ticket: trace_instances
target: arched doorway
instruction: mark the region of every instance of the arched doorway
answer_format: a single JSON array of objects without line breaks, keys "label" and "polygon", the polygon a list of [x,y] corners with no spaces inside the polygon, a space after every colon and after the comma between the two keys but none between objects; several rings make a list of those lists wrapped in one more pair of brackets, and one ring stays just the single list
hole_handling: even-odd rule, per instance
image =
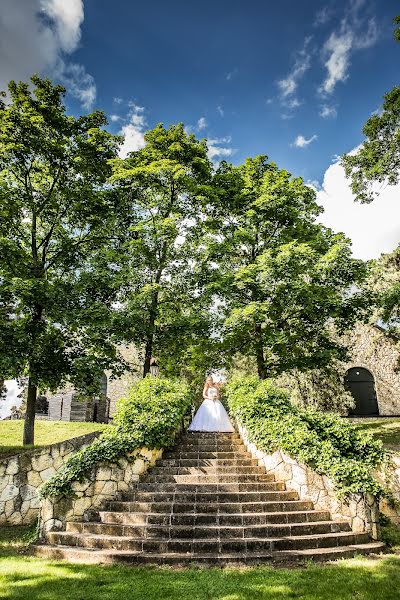
[{"label": "arched doorway", "polygon": [[353,367],[348,370],[345,377],[345,383],[346,387],[352,394],[356,404],[354,408],[349,411],[349,416],[379,416],[379,411],[375,387],[374,377],[370,371],[361,367]]}]

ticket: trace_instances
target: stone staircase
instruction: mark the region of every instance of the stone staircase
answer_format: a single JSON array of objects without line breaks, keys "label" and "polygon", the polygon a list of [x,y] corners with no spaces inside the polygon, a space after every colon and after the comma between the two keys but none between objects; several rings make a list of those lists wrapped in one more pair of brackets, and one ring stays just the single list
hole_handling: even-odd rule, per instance
[{"label": "stone staircase", "polygon": [[148,563],[186,565],[191,563],[217,565],[240,563],[254,564],[269,561],[326,560],[381,551],[385,547],[379,542],[372,542],[366,533],[353,533],[347,522],[332,521],[329,512],[315,510],[311,501],[299,501],[297,493],[285,490],[285,485],[266,473],[246,450],[238,434],[216,433],[187,433],[177,448],[165,454],[137,485],[136,489],[109,503],[107,510],[99,511],[99,522],[67,522],[66,531],[47,533],[47,544],[35,546],[35,553],[42,556],[79,562],[144,564]]}]

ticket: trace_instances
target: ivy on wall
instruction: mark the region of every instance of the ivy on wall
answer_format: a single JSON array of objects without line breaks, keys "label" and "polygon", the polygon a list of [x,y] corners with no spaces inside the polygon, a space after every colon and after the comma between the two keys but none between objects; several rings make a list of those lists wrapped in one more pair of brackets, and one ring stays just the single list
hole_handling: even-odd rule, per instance
[{"label": "ivy on wall", "polygon": [[134,384],[128,396],[119,401],[113,425],[109,425],[100,436],[90,445],[72,455],[53,477],[43,484],[40,489],[41,497],[60,496],[73,496],[72,482],[81,482],[88,477],[92,469],[101,463],[115,463],[120,457],[127,457],[136,450],[143,447],[154,449],[168,447],[173,444],[181,422],[191,406],[192,398],[188,388],[184,383],[149,376]]},{"label": "ivy on wall", "polygon": [[359,431],[350,423],[333,413],[321,412],[311,408],[304,409],[294,406],[289,399],[289,392],[278,387],[269,380],[261,381],[255,376],[233,378],[226,387],[225,393],[230,412],[247,430],[250,442],[254,442],[260,450],[271,453],[279,449],[301,462],[307,465],[319,474],[328,476],[334,481],[339,495],[346,495],[350,493],[371,493],[377,496],[386,494],[383,488],[371,472],[384,462],[386,454],[381,441],[373,439],[371,435]]}]

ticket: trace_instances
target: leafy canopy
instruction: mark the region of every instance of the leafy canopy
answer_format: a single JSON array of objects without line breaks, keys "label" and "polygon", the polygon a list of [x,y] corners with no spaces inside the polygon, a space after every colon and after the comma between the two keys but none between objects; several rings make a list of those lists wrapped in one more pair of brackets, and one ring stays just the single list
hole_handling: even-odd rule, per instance
[{"label": "leafy canopy", "polygon": [[237,352],[255,358],[260,378],[294,368],[307,369],[327,364],[332,358],[343,354],[343,350],[332,335],[333,326],[342,329],[352,324],[361,307],[361,297],[358,293],[348,294],[349,287],[364,279],[365,271],[362,261],[352,259],[349,241],[340,234],[336,234],[317,223],[316,219],[321,210],[315,201],[315,192],[298,178],[268,162],[264,156],[258,156],[237,167],[223,163],[215,176],[214,184],[218,195],[218,203],[212,210],[208,222],[208,234],[204,244],[203,263],[205,270],[209,264],[209,288],[219,300],[224,344],[230,354]]},{"label": "leafy canopy", "polygon": [[113,257],[118,245],[115,222],[118,214],[118,206],[115,196],[105,184],[112,171],[108,161],[116,155],[120,140],[103,129],[106,122],[104,114],[98,111],[78,118],[66,115],[63,100],[65,89],[35,75],[32,79],[33,89],[27,84],[11,82],[9,86],[10,102],[0,101],[0,285],[0,372],[4,378],[14,378],[24,374],[29,378],[27,410],[31,425],[28,443],[33,443],[33,422],[36,387],[56,389],[69,378],[77,389],[96,388],[99,375],[104,368],[118,363],[111,333],[113,320],[111,308],[119,283],[113,268]]}]

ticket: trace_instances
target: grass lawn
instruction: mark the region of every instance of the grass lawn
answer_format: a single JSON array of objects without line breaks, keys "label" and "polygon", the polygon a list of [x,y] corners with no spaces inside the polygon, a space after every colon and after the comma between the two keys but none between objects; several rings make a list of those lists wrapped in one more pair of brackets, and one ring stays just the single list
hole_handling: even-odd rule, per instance
[{"label": "grass lawn", "polygon": [[377,558],[358,558],[321,565],[309,564],[303,568],[280,569],[267,566],[262,567],[227,569],[179,569],[150,567],[136,568],[112,566],[80,565],[44,560],[21,554],[28,532],[27,527],[0,528],[0,599],[29,600],[140,600],[380,600],[398,600],[400,585],[400,557],[392,554]]},{"label": "grass lawn", "polygon": [[355,426],[363,431],[370,432],[377,438],[382,440],[387,447],[400,451],[400,418],[367,418],[365,419],[359,419],[352,421]]},{"label": "grass lawn", "polygon": [[38,419],[35,424],[35,446],[22,446],[23,424],[24,420],[0,420],[0,454],[11,454],[19,452],[24,449],[28,448],[45,446],[102,429],[104,425],[98,423],[88,422],[43,421]]}]

